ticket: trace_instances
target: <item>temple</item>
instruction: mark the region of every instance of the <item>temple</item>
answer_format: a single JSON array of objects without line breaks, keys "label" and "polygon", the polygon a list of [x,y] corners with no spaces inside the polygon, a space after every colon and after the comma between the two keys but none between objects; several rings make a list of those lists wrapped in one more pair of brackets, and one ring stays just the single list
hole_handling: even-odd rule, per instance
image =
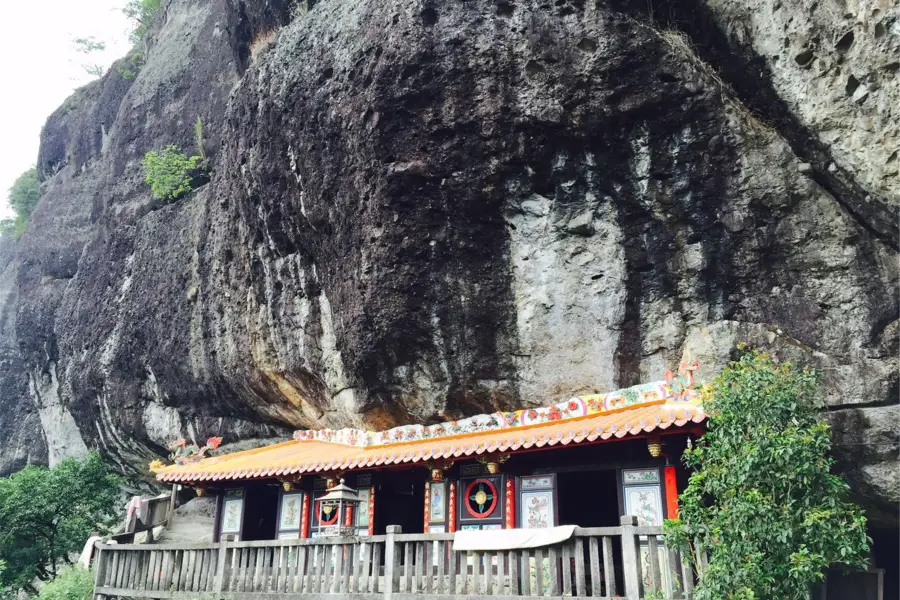
[{"label": "temple", "polygon": [[[245,541],[301,539],[351,533],[358,536],[384,535],[389,525],[400,526],[405,533],[452,533],[457,531],[550,528],[562,525],[585,527],[618,527],[622,515],[636,515],[639,526],[658,526],[676,514],[678,491],[688,479],[679,459],[692,437],[701,435],[706,417],[692,379],[696,363],[682,365],[682,375],[667,373],[666,379],[609,393],[574,397],[549,406],[486,414],[433,425],[409,425],[378,432],[353,429],[296,431],[293,440],[257,449],[210,457],[205,451],[175,454],[176,465],[155,467],[158,481],[186,486],[218,498],[214,540]],[[342,480],[350,501],[340,505],[322,498]],[[213,438],[208,446],[216,447],[220,440]]]},{"label": "temple", "polygon": [[547,406],[481,415],[433,425],[409,425],[378,432],[354,429],[297,431],[293,440],[247,451],[213,455],[222,440],[211,437],[202,448],[178,441],[169,467],[157,461],[152,467],[159,481],[191,488],[216,501],[211,544],[98,543],[95,561],[95,600],[117,597],[256,600],[303,596],[341,600],[406,600],[493,596],[510,600],[525,597],[690,599],[707,556],[701,548],[689,554],[666,545],[662,521],[677,514],[679,493],[689,476],[681,465],[682,452],[704,431],[706,416],[692,375],[697,363],[683,364],[681,374],[666,373],[665,380],[608,393],[575,397]]}]

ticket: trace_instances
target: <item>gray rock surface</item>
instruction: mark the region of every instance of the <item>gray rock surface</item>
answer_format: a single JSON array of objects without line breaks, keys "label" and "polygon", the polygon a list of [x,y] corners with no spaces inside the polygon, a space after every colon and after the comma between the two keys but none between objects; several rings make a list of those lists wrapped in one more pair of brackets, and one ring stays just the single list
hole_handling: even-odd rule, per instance
[{"label": "gray rock surface", "polygon": [[213,541],[213,535],[215,528],[216,502],[214,497],[205,496],[194,498],[175,509],[171,523],[153,538],[160,543],[181,543],[194,544],[209,543]]},{"label": "gray rock surface", "polygon": [[[751,341],[826,368],[826,395],[838,443],[854,444],[840,462],[874,518],[897,525],[888,507],[897,500],[896,455],[898,288],[895,187],[852,146],[835,143],[817,127],[827,119],[843,126],[857,103],[835,106],[830,118],[816,121],[783,74],[769,74],[784,120],[759,120],[730,78],[755,50],[752,27],[741,41],[727,28],[738,3],[704,4],[706,23],[718,28],[716,53],[699,57],[687,37],[663,30],[629,2],[429,2],[425,0],[325,0],[292,20],[288,3],[172,0],[154,29],[145,66],[133,81],[113,73],[77,94],[47,121],[40,158],[45,191],[25,235],[0,259],[0,472],[97,448],[135,473],[175,437],[276,438],[297,427],[357,425],[378,428],[527,405],[658,379],[687,352],[703,358],[710,374],[726,360],[734,341]],[[204,118],[214,174],[211,183],[173,204],[152,201],[139,166],[144,152],[174,142],[188,149],[196,116]],[[886,113],[897,109],[895,88],[880,87]],[[864,60],[867,38],[858,36],[850,60]]]}]

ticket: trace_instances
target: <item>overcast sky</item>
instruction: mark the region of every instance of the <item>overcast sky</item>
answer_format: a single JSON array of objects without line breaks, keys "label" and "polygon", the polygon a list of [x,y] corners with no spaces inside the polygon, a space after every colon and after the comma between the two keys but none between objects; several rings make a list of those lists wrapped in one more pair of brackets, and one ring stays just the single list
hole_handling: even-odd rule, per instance
[{"label": "overcast sky", "polygon": [[[92,79],[83,68],[84,63],[97,63],[107,67],[116,59],[124,55],[129,47],[127,40],[128,23],[121,11],[127,0],[29,0],[22,2],[9,2],[0,21],[0,53],[4,63],[3,84],[0,94],[0,219],[11,214],[6,201],[8,189],[19,175],[36,163],[40,131],[46,119],[74,90]],[[76,51],[73,38],[93,36],[108,45],[105,51],[87,56]]]}]

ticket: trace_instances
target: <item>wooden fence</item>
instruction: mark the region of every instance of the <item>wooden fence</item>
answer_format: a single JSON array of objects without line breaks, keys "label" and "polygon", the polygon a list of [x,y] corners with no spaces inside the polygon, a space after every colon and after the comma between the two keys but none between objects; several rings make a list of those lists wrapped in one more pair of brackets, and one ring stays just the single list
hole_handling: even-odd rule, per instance
[{"label": "wooden fence", "polygon": [[385,536],[242,542],[222,542],[217,544],[99,545],[95,565],[95,599],[102,600],[112,597],[127,598],[269,600],[289,594],[355,600],[416,600],[426,595],[440,600],[461,596],[495,597],[499,600],[526,597],[611,599],[617,597],[691,599],[696,575],[684,557],[665,547],[659,527],[637,527],[634,517],[623,517],[621,527],[577,528],[571,540],[542,548],[479,552],[458,552],[453,550],[453,534],[403,534],[398,526],[390,526]]}]

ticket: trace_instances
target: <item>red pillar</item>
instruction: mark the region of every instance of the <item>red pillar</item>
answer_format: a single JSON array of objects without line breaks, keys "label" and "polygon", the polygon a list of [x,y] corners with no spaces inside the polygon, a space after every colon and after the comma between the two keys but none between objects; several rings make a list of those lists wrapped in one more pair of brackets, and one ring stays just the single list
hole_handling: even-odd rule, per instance
[{"label": "red pillar", "polygon": [[511,476],[506,476],[505,490],[506,504],[505,527],[507,529],[513,529],[516,525],[516,516],[515,489],[514,478]]},{"label": "red pillar", "polygon": [[309,538],[310,514],[310,493],[304,493],[303,498],[301,522],[301,538]]},{"label": "red pillar", "polygon": [[424,501],[423,524],[423,530],[425,534],[429,532],[430,493],[431,487],[430,482],[426,482],[425,485]]},{"label": "red pillar", "polygon": [[448,485],[449,487],[448,507],[447,524],[447,531],[452,533],[456,531],[456,490],[457,486],[456,481],[450,481]]},{"label": "red pillar", "polygon": [[664,471],[665,494],[666,500],[666,511],[669,519],[674,519],[678,518],[678,495],[676,471],[674,466],[665,466]]},{"label": "red pillar", "polygon": [[374,534],[375,510],[375,486],[370,488],[368,504],[368,513],[369,517],[368,526],[368,532],[370,536]]}]

